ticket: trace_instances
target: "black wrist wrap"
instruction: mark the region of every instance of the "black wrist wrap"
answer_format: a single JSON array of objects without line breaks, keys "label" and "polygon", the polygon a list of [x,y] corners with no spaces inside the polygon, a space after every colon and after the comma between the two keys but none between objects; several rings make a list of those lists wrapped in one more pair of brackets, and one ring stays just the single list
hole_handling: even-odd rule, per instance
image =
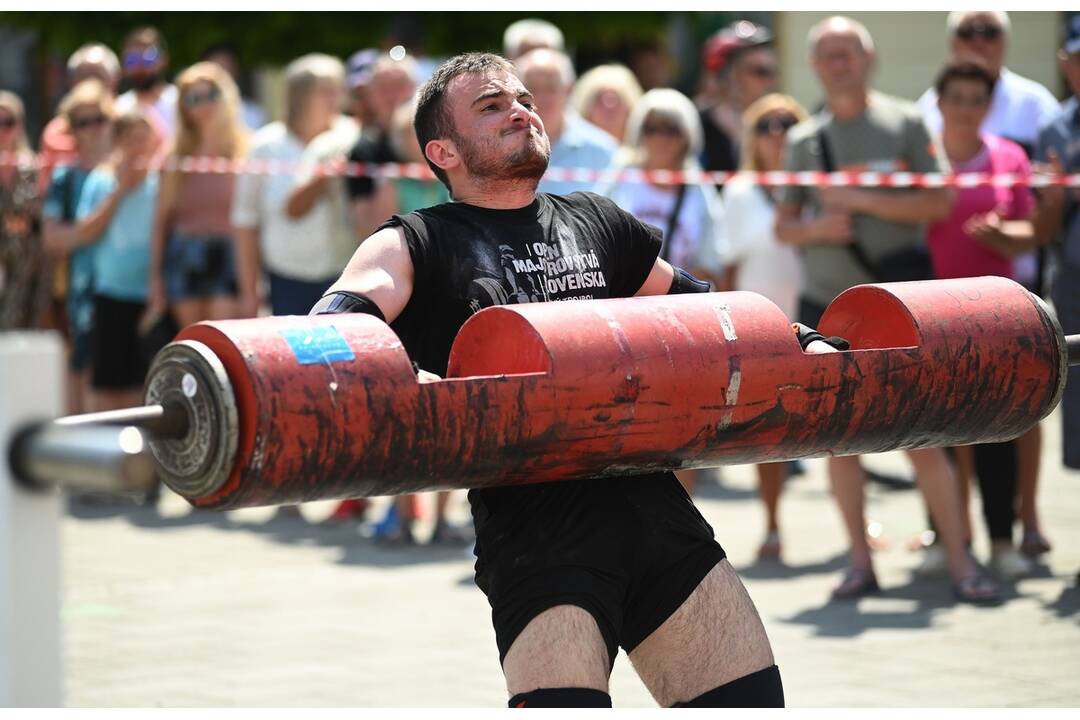
[{"label": "black wrist wrap", "polygon": [[712,287],[708,282],[697,279],[685,270],[677,267],[673,267],[674,273],[672,283],[667,294],[709,293]]},{"label": "black wrist wrap", "polygon": [[346,291],[337,291],[323,296],[312,308],[308,315],[314,315],[348,313],[363,313],[371,315],[386,323],[385,316],[375,302],[365,295]]}]

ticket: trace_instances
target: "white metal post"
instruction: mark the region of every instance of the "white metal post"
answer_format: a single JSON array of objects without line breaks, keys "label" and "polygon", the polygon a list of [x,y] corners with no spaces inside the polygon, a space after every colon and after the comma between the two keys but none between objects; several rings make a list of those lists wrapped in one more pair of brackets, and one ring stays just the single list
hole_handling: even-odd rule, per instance
[{"label": "white metal post", "polygon": [[60,623],[60,589],[59,531],[61,512],[61,495],[56,489],[34,493],[14,484],[7,456],[13,433],[29,422],[57,417],[62,412],[64,351],[60,337],[50,332],[0,333],[0,707],[59,707],[63,701]]}]

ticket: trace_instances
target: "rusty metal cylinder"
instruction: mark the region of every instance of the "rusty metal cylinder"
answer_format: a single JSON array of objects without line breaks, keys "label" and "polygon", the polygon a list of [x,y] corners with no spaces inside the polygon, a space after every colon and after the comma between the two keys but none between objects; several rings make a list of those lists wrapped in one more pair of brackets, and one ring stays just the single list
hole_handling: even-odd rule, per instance
[{"label": "rusty metal cylinder", "polygon": [[[220,509],[448,488],[467,488],[735,464],[1003,440],[1020,436],[1055,407],[1063,390],[1067,361],[1066,340],[1043,304],[1019,285],[999,278],[858,286],[834,300],[819,325],[823,334],[845,336],[852,350],[821,355],[803,353],[783,312],[760,295],[741,292],[502,306],[485,309],[468,320],[455,339],[446,380],[418,383],[404,348],[390,327],[367,315],[284,317],[201,323],[185,329],[154,363],[177,378],[191,376],[191,398],[206,398],[191,406],[189,439],[178,442],[190,477],[163,471],[164,481],[197,506]],[[217,439],[213,463],[189,448],[198,434]],[[154,453],[160,462],[171,463],[169,452]]]}]

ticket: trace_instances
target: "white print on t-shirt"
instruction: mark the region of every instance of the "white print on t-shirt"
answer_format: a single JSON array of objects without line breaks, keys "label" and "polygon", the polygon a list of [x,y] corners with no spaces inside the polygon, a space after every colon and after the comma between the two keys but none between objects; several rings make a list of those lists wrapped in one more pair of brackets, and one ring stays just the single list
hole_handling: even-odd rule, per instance
[{"label": "white print on t-shirt", "polygon": [[607,287],[607,280],[602,272],[600,260],[595,250],[581,251],[576,238],[568,227],[556,226],[553,240],[525,243],[522,247],[526,257],[521,257],[516,248],[505,244],[498,245],[505,278],[505,285],[494,278],[478,278],[472,281],[475,290],[469,306],[475,312],[488,305],[582,299],[592,299],[596,296],[590,290]]}]

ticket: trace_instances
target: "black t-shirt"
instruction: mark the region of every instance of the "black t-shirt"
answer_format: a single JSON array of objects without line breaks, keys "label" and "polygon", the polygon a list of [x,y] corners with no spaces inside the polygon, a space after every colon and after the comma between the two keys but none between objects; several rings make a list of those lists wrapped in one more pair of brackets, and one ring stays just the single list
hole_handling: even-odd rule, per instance
[{"label": "black t-shirt", "polygon": [[[398,161],[385,132],[375,134],[363,134],[350,151],[348,157],[348,162],[365,163],[389,163]],[[374,194],[375,188],[375,181],[372,177],[366,176],[348,176],[346,184],[350,200],[362,199],[367,198]]]},{"label": "black t-shirt", "polygon": [[495,305],[578,299],[629,297],[638,291],[650,273],[661,246],[662,231],[634,218],[603,196],[578,192],[563,196],[540,193],[529,207],[510,210],[492,210],[462,203],[446,203],[401,216],[395,215],[381,227],[403,227],[414,268],[413,295],[392,326],[412,359],[424,369],[445,376],[451,344],[462,324],[476,311]]}]

